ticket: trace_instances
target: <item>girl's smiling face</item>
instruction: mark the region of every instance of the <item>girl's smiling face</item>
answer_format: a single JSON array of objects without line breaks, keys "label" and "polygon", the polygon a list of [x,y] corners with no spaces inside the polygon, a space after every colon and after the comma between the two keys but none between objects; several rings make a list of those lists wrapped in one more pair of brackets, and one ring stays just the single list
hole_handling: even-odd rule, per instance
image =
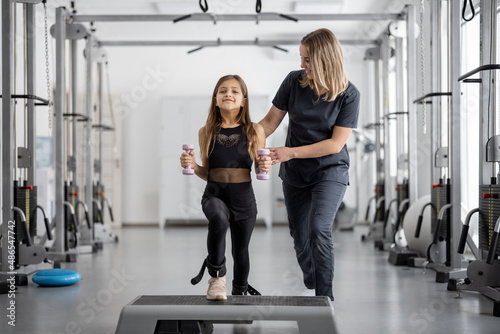
[{"label": "girl's smiling face", "polygon": [[223,82],[220,86],[217,91],[216,98],[216,104],[221,110],[232,111],[234,110],[239,111],[242,106],[244,105],[245,99],[242,93],[242,89],[237,79],[230,79]]}]

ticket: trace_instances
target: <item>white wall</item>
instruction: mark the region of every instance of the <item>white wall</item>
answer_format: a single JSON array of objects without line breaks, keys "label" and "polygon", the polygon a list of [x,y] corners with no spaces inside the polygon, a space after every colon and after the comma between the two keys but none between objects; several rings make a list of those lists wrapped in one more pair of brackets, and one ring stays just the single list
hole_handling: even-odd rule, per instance
[{"label": "white wall", "polygon": [[[113,189],[115,194],[110,197],[115,209],[120,208],[120,192],[123,198],[123,211],[115,210],[115,217],[122,216],[124,224],[158,224],[160,167],[159,146],[169,144],[160,142],[160,119],[161,101],[170,97],[208,96],[219,77],[229,73],[236,73],[242,76],[248,85],[250,96],[266,96],[269,100],[264,110],[252,110],[252,115],[265,114],[278,87],[288,72],[300,68],[298,46],[287,46],[288,54],[270,48],[252,47],[233,47],[207,48],[189,55],[186,52],[192,48],[179,47],[161,48],[148,47],[142,48],[107,48],[114,110],[118,129],[122,129],[123,160],[121,164],[118,160],[112,164],[123,167],[122,187],[115,183]],[[346,66],[350,80],[355,83],[362,92],[362,96],[369,86],[365,76],[367,70],[366,63],[362,61],[365,47],[344,47]],[[37,33],[39,38],[37,42],[37,52],[39,59],[37,63],[37,96],[46,97],[43,30],[43,6],[37,6]],[[46,107],[39,107],[37,113],[37,136],[52,136],[52,129],[48,129],[48,115]],[[55,76],[54,41],[51,37],[49,43],[50,74],[52,83]],[[85,95],[85,76],[84,59],[82,55],[79,66],[80,72],[79,85],[80,97]],[[361,125],[372,109],[367,100],[362,100],[362,108],[360,118]],[[268,139],[268,145],[280,145],[284,139],[283,133],[277,131],[275,143],[272,137]],[[355,200],[354,187],[350,186],[345,199],[354,206]],[[49,27],[54,23],[54,11],[58,4],[49,5]],[[274,213],[274,220],[283,221],[283,208],[278,208]],[[277,208],[280,204],[275,202],[281,190],[274,189],[272,205]],[[273,189],[280,186],[275,167]],[[79,46],[80,56],[83,51],[83,40]],[[180,153],[179,147],[171,147],[176,152]],[[261,119],[253,117],[256,123]],[[40,184],[41,189],[48,185]],[[110,190],[111,183],[106,187]]]},{"label": "white wall", "polygon": [[[114,192],[123,195],[123,222],[130,224],[158,224],[159,201],[158,184],[161,174],[159,152],[159,145],[166,144],[159,141],[160,135],[159,113],[161,109],[161,101],[170,97],[181,97],[201,96],[210,94],[217,79],[224,74],[233,73],[240,74],[246,81],[252,96],[268,96],[270,106],[271,100],[285,75],[290,71],[299,68],[298,46],[286,46],[291,51],[288,55],[269,48],[249,47],[234,47],[206,48],[198,52],[188,55],[189,48],[182,47],[158,48],[149,47],[141,48],[108,48],[110,64],[111,90],[114,97],[113,103],[118,128],[123,127],[122,137],[123,143],[123,165],[122,192],[117,185]],[[372,89],[370,74],[370,66],[362,60],[366,47],[344,46],[347,73],[351,81],[360,89],[362,96],[359,126],[373,121],[373,100],[370,96]],[[46,97],[43,32],[43,6],[37,6],[37,18],[38,30],[37,52],[39,59],[37,66],[37,95]],[[362,173],[359,182],[363,189],[359,197],[359,210],[364,215],[366,199],[371,194],[373,181],[371,173]],[[48,127],[48,114],[45,107],[39,107],[37,114],[37,136],[50,136],[52,131]],[[346,202],[352,208],[356,202],[354,168],[351,168],[351,185],[346,194]],[[51,71],[51,81],[54,81],[54,40],[50,38],[49,46]],[[61,2],[57,0],[49,6],[49,25],[54,24],[54,10]],[[358,37],[365,37],[378,26],[374,22],[371,28],[359,28]],[[371,157],[361,167],[362,171],[375,169]],[[80,72],[80,95],[85,94],[84,72]],[[318,22],[318,28],[323,25],[335,31],[335,26]],[[239,26],[227,26],[234,34]],[[118,208],[120,200],[118,195],[113,202]],[[273,215],[275,220],[281,220],[282,216]],[[177,37],[166,34],[167,40]],[[296,39],[296,34],[288,33]],[[284,139],[275,136],[280,142]],[[272,146],[280,143],[274,143],[271,137]],[[116,159],[116,166],[121,163]]]},{"label": "white wall", "polygon": [[[158,183],[160,179],[160,170],[159,145],[169,145],[160,141],[161,99],[210,95],[217,80],[225,74],[234,73],[241,75],[248,87],[251,101],[252,95],[269,96],[269,107],[276,91],[288,72],[301,68],[297,47],[290,47],[290,55],[274,55],[276,51],[271,49],[252,47],[239,47],[207,48],[189,55],[185,47],[155,48],[108,48],[112,86],[113,91],[121,95],[124,101],[118,108],[123,124],[123,220],[124,224],[158,224],[159,200]],[[368,83],[364,79],[365,66],[362,60],[364,48],[346,47],[346,66],[350,80],[355,83],[362,92]],[[361,113],[369,112],[369,108],[364,105]],[[171,149],[181,154],[180,148],[176,146]],[[181,122],[173,117],[172,122]],[[259,115],[262,111],[252,110]],[[258,122],[260,118],[252,120]]]}]

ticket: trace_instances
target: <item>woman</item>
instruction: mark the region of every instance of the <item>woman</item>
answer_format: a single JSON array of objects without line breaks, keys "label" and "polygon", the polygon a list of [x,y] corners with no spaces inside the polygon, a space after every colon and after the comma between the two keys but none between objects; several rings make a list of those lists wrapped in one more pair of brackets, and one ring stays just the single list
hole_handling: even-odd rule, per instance
[{"label": "woman", "polygon": [[[273,105],[268,113],[259,123],[263,126],[266,137],[273,133],[288,112],[289,124],[285,147],[270,148],[272,165],[281,163],[279,175],[283,182],[283,189],[288,216],[290,230],[298,262],[303,274],[304,283],[307,289],[306,294],[329,297],[333,301],[333,285],[334,259],[332,230],[334,218],[345,193],[348,182],[349,156],[347,151],[346,142],[357,122],[359,112],[360,94],[356,87],[348,81],[344,68],[343,53],[339,42],[333,33],[327,29],[320,29],[310,33],[303,38],[299,49],[301,58],[301,70],[292,72],[286,77],[272,101]],[[262,169],[267,171],[269,163],[264,160],[260,162]]]}]

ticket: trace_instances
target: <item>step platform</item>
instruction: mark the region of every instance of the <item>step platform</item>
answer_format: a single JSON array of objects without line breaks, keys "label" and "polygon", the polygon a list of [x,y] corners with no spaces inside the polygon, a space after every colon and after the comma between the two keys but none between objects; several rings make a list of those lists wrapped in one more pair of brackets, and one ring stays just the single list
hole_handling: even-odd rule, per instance
[{"label": "step platform", "polygon": [[[301,334],[337,334],[334,318],[334,310],[328,297],[269,296],[228,296],[226,301],[207,301],[206,296],[186,295],[142,295],[123,307],[115,334],[162,334],[185,333],[211,333],[212,324],[217,323],[250,323],[255,320],[262,321],[268,320],[289,321],[296,321]],[[181,329],[186,328],[187,332]]]}]

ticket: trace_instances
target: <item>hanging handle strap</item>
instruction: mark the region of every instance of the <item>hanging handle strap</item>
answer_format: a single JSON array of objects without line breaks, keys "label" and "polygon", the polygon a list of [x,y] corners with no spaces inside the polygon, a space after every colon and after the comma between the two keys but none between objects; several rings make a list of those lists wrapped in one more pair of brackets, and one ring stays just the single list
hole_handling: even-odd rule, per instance
[{"label": "hanging handle strap", "polygon": [[468,19],[465,17],[467,5],[467,0],[465,0],[463,1],[462,16],[463,20],[467,22],[471,21],[474,17],[475,15],[475,11],[474,7],[473,2],[472,0],[468,0],[470,8],[471,8],[471,12],[472,16]]},{"label": "hanging handle strap", "polygon": [[[199,3],[200,7],[204,13],[208,11],[208,7],[207,0],[199,0]],[[204,1],[204,6],[203,4]]]},{"label": "hanging handle strap", "polygon": [[261,0],[257,0],[256,3],[256,12],[259,13],[261,12],[262,6]]}]

